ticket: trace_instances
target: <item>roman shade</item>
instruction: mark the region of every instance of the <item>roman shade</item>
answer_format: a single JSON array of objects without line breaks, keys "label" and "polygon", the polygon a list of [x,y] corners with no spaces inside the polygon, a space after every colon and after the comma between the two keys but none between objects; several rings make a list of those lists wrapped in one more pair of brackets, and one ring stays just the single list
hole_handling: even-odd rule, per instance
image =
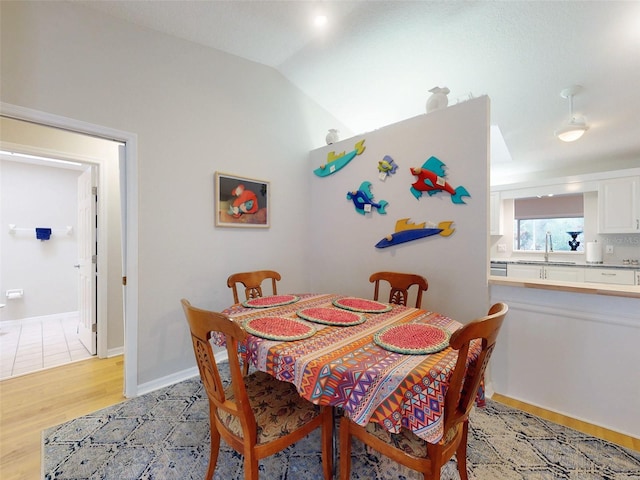
[{"label": "roman shade", "polygon": [[528,219],[553,218],[572,218],[584,216],[584,207],[583,194],[575,194],[565,195],[514,199],[514,216],[515,220]]}]

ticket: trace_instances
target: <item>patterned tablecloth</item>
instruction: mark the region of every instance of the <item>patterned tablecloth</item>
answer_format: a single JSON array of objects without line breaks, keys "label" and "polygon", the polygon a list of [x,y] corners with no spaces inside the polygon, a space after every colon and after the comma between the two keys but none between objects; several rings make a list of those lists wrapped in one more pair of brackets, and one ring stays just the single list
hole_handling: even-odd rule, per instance
[{"label": "patterned tablecloth", "polygon": [[[457,359],[457,351],[448,347],[438,353],[422,355],[409,355],[387,351],[373,342],[373,335],[385,326],[414,322],[425,323],[443,328],[452,333],[461,327],[460,323],[440,314],[419,309],[393,305],[392,310],[382,313],[365,313],[366,322],[352,326],[332,326],[313,323],[318,331],[310,338],[294,341],[266,340],[253,335],[248,336],[245,353],[257,369],[268,373],[281,380],[293,383],[302,396],[315,404],[341,407],[354,422],[363,426],[372,421],[384,425],[390,432],[399,432],[401,427],[409,428],[420,437],[430,442],[436,442],[442,439],[444,398],[450,374]],[[344,296],[325,294],[298,294],[299,300],[291,304],[268,308],[247,308],[238,303],[222,312],[239,322],[268,315],[298,318],[296,312],[304,308],[317,307],[335,308],[331,301]],[[479,345],[472,345],[468,361],[475,361],[479,352]]]}]

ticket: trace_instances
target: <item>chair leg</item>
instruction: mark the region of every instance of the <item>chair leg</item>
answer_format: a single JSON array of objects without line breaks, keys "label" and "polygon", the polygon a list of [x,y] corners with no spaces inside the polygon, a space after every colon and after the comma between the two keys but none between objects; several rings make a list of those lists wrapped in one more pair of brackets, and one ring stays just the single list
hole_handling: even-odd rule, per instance
[{"label": "chair leg", "polygon": [[467,449],[468,427],[468,420],[463,423],[462,428],[462,438],[457,450],[456,453],[457,464],[460,477],[461,480],[468,480],[467,468],[466,461]]},{"label": "chair leg", "polygon": [[432,468],[431,472],[426,472],[426,470],[423,474],[424,478],[424,480],[440,480],[441,478],[441,473],[442,465],[438,462],[433,462],[432,464]]},{"label": "chair leg", "polygon": [[241,363],[243,377],[247,376],[248,375],[250,366],[249,365],[249,357],[248,352],[246,353],[238,353],[239,359]]},{"label": "chair leg", "polygon": [[443,464],[442,451],[442,445],[436,444],[427,443],[427,455],[431,460],[429,469],[423,471],[424,480],[441,480],[441,472]]},{"label": "chair leg", "polygon": [[349,431],[349,426],[348,422],[350,421],[347,417],[343,416],[340,420],[339,447],[340,449],[340,463],[339,470],[340,480],[350,480],[351,455],[351,437]]},{"label": "chair leg", "polygon": [[245,480],[259,480],[259,476],[258,459],[255,454],[255,452],[245,452],[244,457],[244,476]]},{"label": "chair leg", "polygon": [[323,407],[323,420],[321,429],[322,457],[323,471],[325,480],[333,480],[333,454],[335,446],[333,444],[333,427],[334,429],[333,420],[333,408],[328,406]]},{"label": "chair leg", "polygon": [[220,441],[220,435],[215,426],[213,422],[213,418],[210,418],[210,438],[211,436],[210,445],[210,456],[208,468],[205,478],[205,480],[213,480],[215,470],[219,453]]}]

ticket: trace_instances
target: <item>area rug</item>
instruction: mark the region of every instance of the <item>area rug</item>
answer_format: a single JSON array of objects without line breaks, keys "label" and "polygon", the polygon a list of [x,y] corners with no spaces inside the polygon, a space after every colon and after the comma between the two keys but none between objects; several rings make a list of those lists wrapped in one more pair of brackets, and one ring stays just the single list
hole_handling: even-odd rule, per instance
[{"label": "area rug", "polygon": [[[169,480],[203,479],[206,471],[209,455],[208,403],[200,379],[191,379],[70,421],[43,431],[43,478],[62,480],[101,479],[112,480],[145,479]],[[613,444],[549,422],[529,414],[489,400],[485,408],[475,410],[471,415],[467,464],[470,479],[497,480],[545,480],[556,479],[579,480],[640,480],[640,453]],[[260,462],[260,478],[267,480],[317,480],[322,478],[319,431],[317,431],[291,447]],[[352,480],[398,480],[421,479],[417,472],[401,467],[387,458],[367,449],[355,439],[352,451]],[[242,457],[229,448],[223,440],[214,478],[221,480],[243,480]],[[451,460],[442,470],[442,480],[459,480],[455,460]]]}]

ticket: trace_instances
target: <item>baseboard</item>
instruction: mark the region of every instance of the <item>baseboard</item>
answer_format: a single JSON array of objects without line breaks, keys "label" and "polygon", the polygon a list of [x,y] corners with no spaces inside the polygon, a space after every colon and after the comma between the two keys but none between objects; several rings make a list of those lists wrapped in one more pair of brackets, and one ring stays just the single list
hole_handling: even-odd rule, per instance
[{"label": "baseboard", "polygon": [[120,346],[122,347],[112,348],[114,349],[108,349],[106,358],[111,358],[120,355],[124,355],[124,346]]},{"label": "baseboard", "polygon": [[582,432],[636,451],[640,451],[640,439],[629,433],[616,431],[604,426],[591,423],[581,419],[570,416],[564,413],[555,411],[511,397],[494,392],[490,398],[495,401],[526,412],[544,419]]},{"label": "baseboard", "polygon": [[[172,385],[191,378],[199,376],[199,371],[197,366],[190,368],[155,380],[147,383],[138,385],[137,390],[137,395],[139,396],[153,391],[162,388]],[[215,354],[215,362],[223,362],[227,361],[228,357],[227,351],[223,350]]]}]

